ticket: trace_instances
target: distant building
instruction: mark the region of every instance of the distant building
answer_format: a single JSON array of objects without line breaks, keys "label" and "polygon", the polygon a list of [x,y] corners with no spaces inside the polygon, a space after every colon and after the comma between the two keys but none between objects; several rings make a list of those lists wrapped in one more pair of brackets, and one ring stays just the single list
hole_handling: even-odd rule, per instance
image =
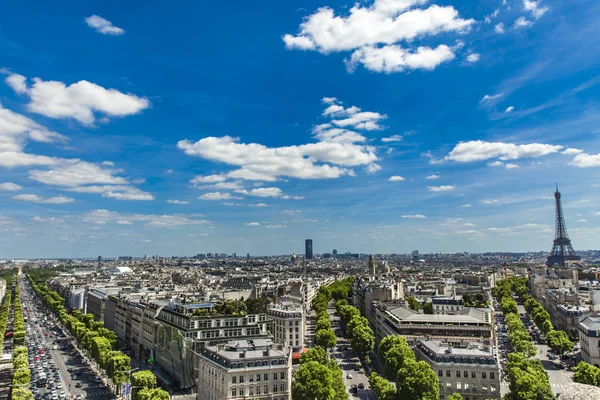
[{"label": "distant building", "polygon": [[201,352],[198,365],[198,376],[197,385],[198,389],[197,400],[235,400],[239,399],[274,400],[291,400],[291,383],[292,373],[291,352],[289,348],[283,345],[273,345],[270,339],[262,340],[248,340],[230,341],[225,344],[214,346],[206,346]]},{"label": "distant building", "polygon": [[338,254],[338,253],[337,249],[333,249],[332,254],[334,255],[332,256],[337,256]]},{"label": "distant building", "polygon": [[275,342],[285,344],[292,349],[293,352],[298,353],[302,350],[304,343],[304,319],[303,310],[301,304],[291,303],[274,304],[268,309],[267,314],[274,322],[273,334]]},{"label": "distant building", "polygon": [[462,395],[464,399],[476,400],[493,399],[500,399],[500,374],[498,361],[491,346],[480,343],[471,343],[463,345],[452,345],[448,343],[435,340],[419,340],[414,348],[417,359],[427,362],[438,376],[440,392],[440,399],[445,399],[454,392]]},{"label": "distant building", "polygon": [[579,324],[579,338],[581,346],[581,354],[583,361],[596,366],[596,367],[600,367],[600,316],[597,315],[593,316],[588,316],[582,319]]},{"label": "distant building", "polygon": [[305,259],[313,259],[313,244],[312,239],[306,239],[305,242]]}]

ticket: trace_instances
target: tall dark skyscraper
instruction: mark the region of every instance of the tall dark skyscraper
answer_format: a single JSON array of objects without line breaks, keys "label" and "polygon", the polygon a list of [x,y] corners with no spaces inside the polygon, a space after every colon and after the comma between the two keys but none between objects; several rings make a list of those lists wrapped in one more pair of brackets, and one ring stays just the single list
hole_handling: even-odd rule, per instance
[{"label": "tall dark skyscraper", "polygon": [[305,242],[305,259],[313,259],[313,246],[312,239],[306,239]]}]

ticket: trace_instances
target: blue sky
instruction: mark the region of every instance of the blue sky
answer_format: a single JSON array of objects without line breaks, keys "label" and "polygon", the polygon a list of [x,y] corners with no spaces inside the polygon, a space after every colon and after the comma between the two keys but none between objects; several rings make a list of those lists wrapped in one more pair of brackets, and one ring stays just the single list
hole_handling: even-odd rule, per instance
[{"label": "blue sky", "polygon": [[439,1],[418,0],[241,2],[63,2],[24,1],[4,5],[0,24],[0,257],[84,257],[127,255],[187,255],[210,252],[265,254],[302,253],[304,238],[313,238],[315,252],[345,251],[374,253],[550,250],[553,234],[553,194],[555,182],[562,191],[569,232],[576,249],[598,248],[600,135],[600,48],[599,3],[589,0],[562,2],[547,0]]}]

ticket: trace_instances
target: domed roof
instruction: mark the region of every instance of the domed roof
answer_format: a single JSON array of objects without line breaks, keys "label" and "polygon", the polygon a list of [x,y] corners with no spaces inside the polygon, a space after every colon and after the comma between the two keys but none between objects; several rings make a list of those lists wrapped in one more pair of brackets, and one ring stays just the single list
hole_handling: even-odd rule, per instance
[{"label": "domed roof", "polygon": [[595,400],[600,399],[600,388],[595,386],[587,385],[576,383],[572,383],[559,395],[558,400]]}]

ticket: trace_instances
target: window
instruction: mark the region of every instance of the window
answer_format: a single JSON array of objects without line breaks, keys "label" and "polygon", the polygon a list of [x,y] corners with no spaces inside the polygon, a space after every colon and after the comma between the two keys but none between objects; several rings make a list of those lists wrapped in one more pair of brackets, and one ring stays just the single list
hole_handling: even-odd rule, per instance
[{"label": "window", "polygon": [[463,376],[464,378],[468,378],[468,371],[463,371]]},{"label": "window", "polygon": [[269,387],[268,385],[264,385],[264,392],[266,395],[269,391]]},{"label": "window", "polygon": [[482,390],[483,392],[487,392],[488,388],[486,384],[482,384]]},{"label": "window", "polygon": [[273,373],[273,380],[277,380],[277,373]]},{"label": "window", "polygon": [[451,382],[447,382],[446,384],[446,388],[449,390],[453,389],[452,388],[452,384]]},{"label": "window", "polygon": [[231,392],[232,393],[232,397],[236,397],[237,395],[237,389],[235,388],[233,388]]},{"label": "window", "polygon": [[490,379],[494,380],[495,378],[495,372],[490,372]]},{"label": "window", "polygon": [[461,374],[461,373],[458,369],[456,372],[456,377],[460,378]]},{"label": "window", "polygon": [[257,386],[256,389],[256,394],[259,395],[261,394],[261,390],[260,386]]},{"label": "window", "polygon": [[256,377],[256,381],[259,382],[261,381],[261,374],[257,374]]},{"label": "window", "polygon": [[487,373],[486,372],[482,372],[482,379],[487,379]]},{"label": "window", "polygon": [[471,378],[476,378],[476,372],[475,371],[471,371]]},{"label": "window", "polygon": [[490,386],[490,390],[492,393],[496,392],[496,386],[495,384],[491,384]]},{"label": "window", "polygon": [[472,392],[476,392],[477,391],[477,387],[474,383],[472,386]]},{"label": "window", "polygon": [[237,376],[232,376],[232,384],[236,384],[237,382]]},{"label": "window", "polygon": [[285,386],[284,384],[280,384],[280,391],[283,392],[285,391]]},{"label": "window", "polygon": [[239,383],[244,383],[244,376],[239,376]]},{"label": "window", "polygon": [[439,377],[443,377],[443,370],[438,370],[438,375]]},{"label": "window", "polygon": [[253,396],[254,395],[254,391],[253,387],[250,387],[249,390],[249,396]]},{"label": "window", "polygon": [[457,382],[456,387],[457,390],[462,390],[462,384],[461,382]]},{"label": "window", "polygon": [[280,379],[285,379],[285,372],[281,372],[280,375]]},{"label": "window", "polygon": [[278,393],[278,387],[275,383],[275,385],[273,385],[273,393]]},{"label": "window", "polygon": [[447,377],[451,377],[451,371],[450,370],[446,370],[446,375]]},{"label": "window", "polygon": [[[263,379],[264,381],[268,381],[268,375],[266,372],[264,375],[264,379]],[[266,389],[265,392],[268,392]]]},{"label": "window", "polygon": [[254,376],[255,375],[251,374],[249,376],[249,382],[254,382]]}]

